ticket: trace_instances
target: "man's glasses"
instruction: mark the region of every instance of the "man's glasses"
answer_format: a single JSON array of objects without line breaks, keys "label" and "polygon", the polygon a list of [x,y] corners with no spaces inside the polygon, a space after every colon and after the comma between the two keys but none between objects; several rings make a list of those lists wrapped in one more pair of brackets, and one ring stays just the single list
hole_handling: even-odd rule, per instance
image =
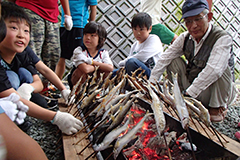
[{"label": "man's glasses", "polygon": [[193,22],[197,23],[202,22],[200,21],[208,15],[209,14],[205,14],[204,16],[193,19],[185,19],[184,22],[186,26],[189,26],[193,24]]}]

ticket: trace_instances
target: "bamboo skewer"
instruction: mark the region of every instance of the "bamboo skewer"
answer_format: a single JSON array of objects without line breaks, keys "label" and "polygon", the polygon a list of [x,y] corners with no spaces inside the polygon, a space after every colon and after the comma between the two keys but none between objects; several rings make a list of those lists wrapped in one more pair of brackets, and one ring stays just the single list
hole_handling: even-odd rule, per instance
[{"label": "bamboo skewer", "polygon": [[187,125],[186,130],[188,134],[189,139],[191,147],[193,158],[195,160],[196,160],[196,158],[193,147],[193,143],[191,137],[189,129],[189,125],[188,127]]},{"label": "bamboo skewer", "polygon": [[101,122],[90,131],[88,133],[75,143],[72,144],[76,145],[85,138],[91,133],[99,126],[101,125],[101,123],[105,120],[104,118],[102,122]]},{"label": "bamboo skewer", "polygon": [[107,158],[104,160],[108,160],[113,154],[113,152],[110,153],[112,154],[109,154]]},{"label": "bamboo skewer", "polygon": [[85,160],[87,160],[91,157],[93,156],[93,157],[99,152],[95,152],[95,151],[89,155]]},{"label": "bamboo skewer", "polygon": [[214,127],[211,129],[217,133],[219,134],[217,135],[219,135],[224,139],[226,143],[229,143],[229,141],[228,141],[223,137],[221,133],[218,132],[218,130],[216,130]]},{"label": "bamboo skewer", "polygon": [[79,155],[87,148],[91,145],[92,145],[91,140],[81,151],[77,153]]},{"label": "bamboo skewer", "polygon": [[164,132],[163,134],[164,140],[166,147],[168,151],[169,160],[172,160],[171,151],[170,153],[169,147],[167,143],[166,136]]}]

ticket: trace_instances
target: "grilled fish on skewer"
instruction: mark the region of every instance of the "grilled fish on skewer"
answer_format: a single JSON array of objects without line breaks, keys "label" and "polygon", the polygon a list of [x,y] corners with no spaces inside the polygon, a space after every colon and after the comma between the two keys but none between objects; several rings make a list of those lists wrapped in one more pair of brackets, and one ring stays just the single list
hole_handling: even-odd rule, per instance
[{"label": "grilled fish on skewer", "polygon": [[168,100],[171,104],[171,106],[175,108],[174,98],[169,92],[169,88],[167,84],[169,81],[168,79],[165,79],[163,83],[163,93]]},{"label": "grilled fish on skewer", "polygon": [[116,95],[119,90],[120,92],[120,89],[124,87],[126,82],[126,78],[123,78],[125,79],[121,79],[123,80],[116,86],[111,90],[110,91],[104,98],[101,104],[101,105],[105,107],[108,102],[112,99],[114,95]]},{"label": "grilled fish on skewer", "polygon": [[133,74],[130,76],[135,77],[136,77],[137,72],[143,69],[140,67],[133,72],[130,72]]},{"label": "grilled fish on skewer", "polygon": [[138,90],[134,90],[134,91],[129,92],[125,94],[120,94],[115,97],[113,97],[110,101],[105,107],[105,111],[109,110],[113,104],[114,106],[118,101],[119,103],[120,99],[125,98],[124,102],[122,104],[124,105],[129,99],[131,95],[138,92]]},{"label": "grilled fish on skewer", "polygon": [[97,82],[97,73],[99,66],[97,66],[96,65],[95,70],[93,74],[92,79],[89,85],[89,87],[90,87],[96,84]]},{"label": "grilled fish on skewer", "polygon": [[110,145],[114,140],[118,138],[118,137],[122,132],[126,131],[128,127],[130,115],[128,119],[124,124],[124,125],[113,130],[105,136],[102,142],[102,143],[99,144],[95,147],[94,148],[95,151],[100,151],[104,150],[109,147],[110,147]]},{"label": "grilled fish on skewer", "polygon": [[142,77],[144,72],[146,71],[142,69],[142,72],[138,74],[137,78],[141,78]]},{"label": "grilled fish on skewer", "polygon": [[153,115],[153,113],[149,113],[147,112],[143,118],[127,133],[123,136],[118,139],[115,144],[114,147],[113,154],[114,152],[114,159],[116,159],[121,151],[131,140],[135,138],[136,134],[137,133],[139,129],[141,129],[144,123],[144,122],[148,116]]},{"label": "grilled fish on skewer", "polygon": [[65,103],[69,106],[72,102],[75,97],[75,93],[80,84],[81,81],[83,76],[81,76],[77,83],[73,86],[71,93],[70,92],[67,102]]},{"label": "grilled fish on skewer", "polygon": [[194,104],[200,111],[199,117],[209,128],[211,124],[210,115],[208,111],[202,104],[202,103],[194,98],[190,97],[185,97],[186,100],[188,100]]},{"label": "grilled fish on skewer", "polygon": [[110,108],[103,114],[102,119],[107,118],[105,117],[110,116],[110,114],[113,114],[117,112],[117,109],[118,111],[121,105],[122,107],[122,103],[124,99],[123,97],[122,99],[120,99],[118,103],[113,106],[110,107],[112,108]]},{"label": "grilled fish on skewer", "polygon": [[188,107],[199,116],[200,116],[201,113],[199,109],[195,106],[194,105],[193,103],[186,99],[185,98],[185,102],[187,106]]},{"label": "grilled fish on skewer", "polygon": [[136,79],[128,75],[126,75],[127,78],[131,80],[132,84],[140,91],[144,94],[146,94],[146,92],[139,83]]},{"label": "grilled fish on skewer", "polygon": [[[125,70],[124,67],[120,68],[117,72],[115,77],[117,78],[115,79],[116,81],[115,80],[116,84],[115,85],[119,83],[123,78],[125,74]],[[113,82],[113,84],[114,84],[114,83]]]},{"label": "grilled fish on skewer", "polygon": [[138,90],[134,90],[134,91],[129,92],[125,94],[120,94],[116,96],[115,95],[105,107],[105,110],[107,110],[112,106],[110,105],[115,105],[119,100],[125,97],[126,101],[124,101],[124,105],[125,104],[127,100],[128,101],[131,95],[138,92]]},{"label": "grilled fish on skewer", "polygon": [[132,105],[132,101],[133,103],[134,101],[137,97],[137,95],[135,95],[132,99],[127,102],[123,107],[120,107],[120,111],[116,117],[113,121],[111,125],[107,128],[107,132],[111,131],[113,129],[120,124],[121,124],[122,121],[125,117],[127,113],[130,109]]},{"label": "grilled fish on skewer", "polygon": [[106,78],[105,78],[103,83],[102,85],[103,91],[104,89],[105,91],[108,86],[111,78],[110,77],[112,76],[112,72],[110,72]]},{"label": "grilled fish on skewer", "polygon": [[149,90],[149,94],[150,94],[152,100],[151,107],[153,111],[156,125],[157,126],[157,130],[160,137],[162,133],[165,128],[166,123],[165,118],[163,111],[164,104],[160,100],[156,94],[152,89],[150,85],[150,83],[148,80],[148,85],[146,85],[147,89]]},{"label": "grilled fish on skewer", "polygon": [[89,86],[88,90],[88,94],[90,94],[95,91],[95,90],[99,88],[99,86],[102,82],[103,80],[104,72],[102,73],[100,73],[100,79],[99,77],[98,82],[91,86]]},{"label": "grilled fish on skewer", "polygon": [[183,128],[186,129],[188,127],[189,123],[189,114],[187,108],[187,107],[183,98],[182,94],[178,85],[177,76],[177,72],[175,75],[172,71],[173,86],[173,90],[175,105],[178,112],[179,118],[180,116],[181,123]]},{"label": "grilled fish on skewer", "polygon": [[93,102],[97,95],[102,89],[100,88],[101,89],[96,90],[90,95],[84,99],[84,100],[80,107],[82,110],[86,107],[89,106],[90,103]]},{"label": "grilled fish on skewer", "polygon": [[[110,91],[103,99],[103,100],[100,105],[98,110],[96,118],[97,117],[102,116],[108,109],[105,110],[105,108],[108,104],[109,103],[111,102],[114,96],[114,95],[118,94],[118,92],[122,89],[120,88],[124,88],[122,87],[126,85],[125,84],[126,78],[124,78],[121,82]],[[110,106],[109,107],[110,109]]]}]

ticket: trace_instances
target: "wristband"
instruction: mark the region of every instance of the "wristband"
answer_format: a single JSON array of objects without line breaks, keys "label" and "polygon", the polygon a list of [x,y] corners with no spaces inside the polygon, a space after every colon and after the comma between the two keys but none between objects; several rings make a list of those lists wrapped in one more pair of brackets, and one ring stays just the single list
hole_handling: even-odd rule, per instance
[{"label": "wristband", "polygon": [[50,122],[53,124],[54,120],[55,120],[56,114]]}]

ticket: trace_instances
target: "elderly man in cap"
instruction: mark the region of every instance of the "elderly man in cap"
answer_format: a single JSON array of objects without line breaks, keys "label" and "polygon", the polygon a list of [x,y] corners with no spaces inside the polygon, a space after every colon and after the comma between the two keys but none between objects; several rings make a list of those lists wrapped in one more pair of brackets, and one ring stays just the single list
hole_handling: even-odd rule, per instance
[{"label": "elderly man in cap", "polygon": [[[161,54],[160,58],[153,69],[149,80],[154,83],[159,80],[166,68],[167,70],[168,77],[171,81],[171,72],[178,73],[178,82],[181,90],[184,96],[190,96],[202,102],[203,105],[208,108],[210,115],[211,122],[221,122],[224,118],[227,112],[227,108],[234,100],[236,94],[236,90],[234,86],[233,68],[233,60],[232,47],[233,41],[230,35],[219,27],[212,24],[210,22],[213,17],[213,13],[209,11],[208,1],[204,0],[186,0],[183,5],[182,10],[182,19],[187,28],[187,31],[181,34],[165,52]],[[182,54],[185,56],[186,60],[181,59]]]}]

